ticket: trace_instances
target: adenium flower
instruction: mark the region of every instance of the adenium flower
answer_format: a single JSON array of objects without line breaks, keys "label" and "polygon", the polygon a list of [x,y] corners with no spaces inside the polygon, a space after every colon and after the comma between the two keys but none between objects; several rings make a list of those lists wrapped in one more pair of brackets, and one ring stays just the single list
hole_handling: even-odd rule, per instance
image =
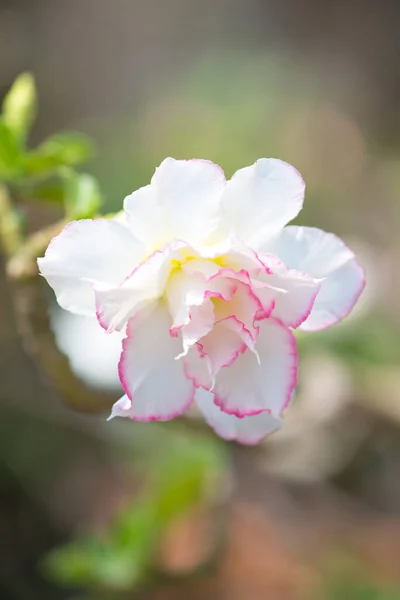
[{"label": "adenium flower", "polygon": [[40,271],[54,290],[61,307],[75,313],[95,316],[105,332],[125,331],[118,373],[126,394],[113,407],[111,417],[120,416],[142,421],[171,419],[180,415],[195,401],[208,422],[221,437],[253,445],[282,426],[282,413],[289,405],[297,382],[298,360],[293,330],[315,331],[329,327],[350,313],[364,286],[364,274],[353,254],[338,237],[315,228],[286,226],[302,209],[305,185],[299,173],[287,163],[276,159],[260,159],[254,165],[241,169],[228,182],[219,166],[204,160],[176,160],[167,157],[156,170],[150,184],[133,193],[124,200],[124,218],[84,220],[71,223],[51,242],[43,258],[38,259]]}]

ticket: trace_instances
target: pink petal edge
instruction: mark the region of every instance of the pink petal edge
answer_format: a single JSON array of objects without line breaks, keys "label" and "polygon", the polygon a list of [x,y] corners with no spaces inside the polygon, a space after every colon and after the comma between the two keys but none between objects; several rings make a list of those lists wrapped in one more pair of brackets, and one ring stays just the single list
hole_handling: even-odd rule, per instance
[{"label": "pink petal edge", "polygon": [[[183,406],[182,410],[174,412],[166,416],[161,417],[153,414],[145,418],[139,418],[129,417],[134,421],[142,422],[159,421],[166,421],[178,417],[185,412],[192,404],[194,402],[196,389],[195,385],[193,385],[190,395],[187,401]],[[129,320],[127,328],[127,336],[122,341],[122,350],[118,366],[118,373],[121,384],[129,400],[133,403],[133,398],[130,393],[125,377],[125,366],[123,357],[125,349],[125,347],[129,337],[131,337],[131,333],[130,329],[132,325],[132,320]],[[187,377],[187,379],[191,379]]]},{"label": "pink petal edge", "polygon": [[[284,327],[289,334],[291,353],[290,353],[294,360],[291,369],[291,375],[284,403],[283,404],[279,411],[280,415],[289,405],[293,397],[293,393],[298,383],[298,352],[295,337],[291,330],[283,325],[278,319],[273,318],[273,320],[279,323],[283,327]],[[227,414],[236,416],[236,417],[240,418],[248,416],[253,416],[267,411],[264,409],[242,412],[237,410],[231,411],[227,410],[225,406],[225,399],[216,395],[213,391],[214,402],[221,410]],[[260,368],[262,368],[261,364]]]},{"label": "pink petal edge", "polygon": [[[179,240],[171,243],[165,244],[162,248],[155,251],[148,256],[136,266],[124,280],[116,287],[119,288],[130,279],[140,269],[150,260],[156,256],[160,254],[165,254],[169,250],[176,250],[183,246],[185,243]],[[96,317],[101,327],[108,333],[113,333],[114,330],[110,330],[109,327],[103,319],[99,307],[98,301],[95,297],[95,311]]]},{"label": "pink petal edge", "polygon": [[366,285],[366,273],[364,268],[356,261],[355,264],[359,271],[360,275],[360,283],[353,297],[344,311],[339,318],[334,319],[329,321],[322,326],[316,327],[308,327],[304,330],[311,333],[313,332],[326,330],[330,327],[335,325],[340,322],[347,317],[354,307],[361,295]]},{"label": "pink petal edge", "polygon": [[[274,301],[272,300],[270,305],[264,307],[255,293],[251,290],[252,282],[251,277],[248,271],[244,269],[236,271],[228,267],[221,267],[218,272],[208,278],[204,276],[206,283],[214,280],[220,277],[236,280],[245,285],[249,291],[249,294],[256,300],[259,305],[259,309],[256,314],[255,318],[253,322],[253,327],[256,328],[255,323],[256,320],[261,320],[269,317],[274,309]],[[233,284],[228,295],[224,296],[222,293],[210,290],[205,290],[203,300],[218,298],[224,301],[229,302],[238,290],[238,286]],[[189,311],[189,321],[171,327],[170,334],[173,337],[178,337],[179,330],[190,322],[192,317]],[[272,272],[267,267],[263,265],[263,267],[268,273]],[[200,271],[195,271],[202,275],[204,274]]]}]

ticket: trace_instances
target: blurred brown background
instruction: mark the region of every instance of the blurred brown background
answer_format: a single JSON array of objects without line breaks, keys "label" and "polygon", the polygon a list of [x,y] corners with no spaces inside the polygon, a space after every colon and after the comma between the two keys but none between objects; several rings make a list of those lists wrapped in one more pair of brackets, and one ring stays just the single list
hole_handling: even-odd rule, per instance
[{"label": "blurred brown background", "polygon": [[[297,166],[309,186],[301,222],[337,232],[353,246],[367,270],[368,287],[354,316],[334,331],[301,337],[301,379],[298,397],[284,430],[256,450],[224,447],[232,492],[223,508],[225,527],[223,550],[214,552],[217,525],[205,528],[204,512],[217,522],[215,505],[187,516],[163,536],[160,553],[164,576],[150,578],[150,591],[97,591],[95,599],[148,597],[172,600],[189,597],[242,600],[326,599],[393,600],[400,597],[400,314],[398,308],[400,202],[400,3],[396,0],[318,0],[0,0],[0,96],[4,95],[20,71],[32,71],[37,81],[40,113],[32,135],[33,144],[58,129],[82,130],[95,138],[99,153],[86,169],[99,178],[107,210],[118,210],[125,195],[146,182],[163,157],[204,157],[218,162],[228,174],[262,156],[277,156]],[[20,313],[29,311],[31,296],[15,292],[0,274],[0,599],[48,599],[88,597],[85,585],[70,588],[60,577],[48,575],[38,565],[48,550],[92,531],[104,531],[117,510],[133,497],[142,479],[140,444],[158,444],[159,430],[151,434],[128,423],[104,425],[104,415],[85,416],[67,407],[26,347],[27,336]],[[68,355],[75,372],[91,386],[111,395],[119,393],[114,371],[118,348],[103,351],[89,324],[69,319],[52,308],[52,320],[60,348]],[[139,440],[129,451],[139,468],[125,470],[131,455],[121,458],[121,445],[133,435]],[[35,228],[53,216],[37,209],[31,217]],[[209,566],[185,577],[187,564],[201,564],[206,556]]]}]

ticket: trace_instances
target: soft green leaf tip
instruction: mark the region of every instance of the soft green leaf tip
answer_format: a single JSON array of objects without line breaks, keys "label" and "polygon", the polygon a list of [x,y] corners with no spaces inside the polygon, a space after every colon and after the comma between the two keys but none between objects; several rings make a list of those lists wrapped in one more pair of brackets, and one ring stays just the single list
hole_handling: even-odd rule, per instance
[{"label": "soft green leaf tip", "polygon": [[36,116],[37,104],[36,88],[34,78],[31,73],[26,72],[18,76],[3,101],[3,115],[4,121],[10,129],[21,142],[24,142],[34,120]]},{"label": "soft green leaf tip", "polygon": [[66,214],[69,219],[76,219],[91,218],[97,213],[101,205],[101,195],[98,182],[92,175],[85,173],[78,173],[66,168],[63,173],[64,185],[64,199]]}]

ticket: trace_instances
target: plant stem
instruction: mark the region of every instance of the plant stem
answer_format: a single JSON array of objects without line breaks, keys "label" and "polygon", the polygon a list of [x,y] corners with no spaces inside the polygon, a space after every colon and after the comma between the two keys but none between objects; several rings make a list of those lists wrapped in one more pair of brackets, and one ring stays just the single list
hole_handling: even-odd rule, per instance
[{"label": "plant stem", "polygon": [[56,236],[68,222],[66,218],[61,220],[31,235],[25,242],[20,245],[9,259],[6,269],[8,277],[14,280],[28,279],[38,274],[37,262],[37,257],[43,254],[52,238]]},{"label": "plant stem", "polygon": [[0,184],[0,240],[6,255],[10,257],[20,248],[23,243],[23,237],[21,229],[21,225],[19,216],[12,204],[10,196],[6,186]]}]

